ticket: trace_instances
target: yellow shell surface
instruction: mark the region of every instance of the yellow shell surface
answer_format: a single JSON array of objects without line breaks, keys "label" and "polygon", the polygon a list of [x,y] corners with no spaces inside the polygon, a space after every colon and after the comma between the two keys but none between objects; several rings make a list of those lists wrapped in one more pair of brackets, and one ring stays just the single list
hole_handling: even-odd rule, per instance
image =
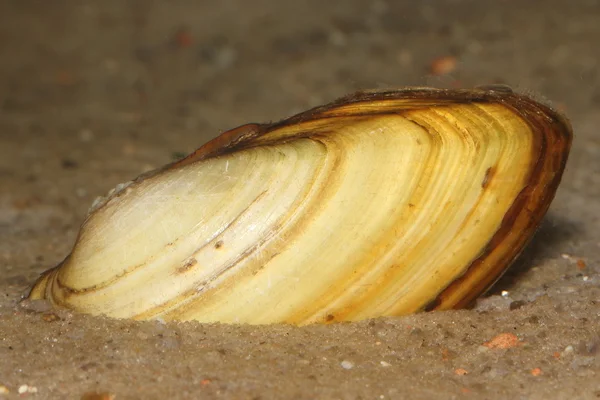
[{"label": "yellow shell surface", "polygon": [[564,167],[570,143],[569,125],[550,109],[520,95],[486,90],[454,91],[418,90],[359,94],[272,125],[249,125],[222,135],[182,161],[136,181],[109,198],[86,219],[73,250],[61,265],[45,274],[31,292],[31,298],[48,298],[53,303],[87,313],[125,318],[261,324],[281,322],[301,324],[407,314],[421,310],[462,306],[490,286],[520,252],[549,206]]}]

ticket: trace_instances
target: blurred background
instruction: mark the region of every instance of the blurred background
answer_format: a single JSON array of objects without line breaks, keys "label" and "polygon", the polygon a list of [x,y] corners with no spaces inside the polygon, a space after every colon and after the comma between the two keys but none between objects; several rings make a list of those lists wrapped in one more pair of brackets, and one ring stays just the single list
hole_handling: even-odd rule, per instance
[{"label": "blurred background", "polygon": [[[569,115],[576,129],[575,156],[571,158],[567,172],[570,189],[600,197],[600,138],[598,133],[600,100],[600,0],[496,1],[458,0],[420,1],[359,0],[327,1],[226,0],[222,1],[55,1],[0,1],[0,175],[5,193],[19,192],[17,203],[24,207],[41,196],[63,205],[56,219],[75,229],[92,200],[118,183],[183,156],[218,134],[244,123],[275,121],[358,90],[410,86],[467,87],[500,82],[545,101]],[[0,223],[15,222],[15,213],[6,212]]]},{"label": "blurred background", "polygon": [[[271,0],[239,1],[56,1],[0,1],[0,97],[2,154],[0,168],[5,170],[16,163],[29,173],[67,170],[75,165],[102,169],[102,186],[107,187],[136,172],[157,166],[198,147],[207,139],[245,122],[265,122],[279,119],[357,90],[408,86],[465,87],[499,82],[546,100],[575,119],[579,113],[600,106],[599,62],[600,2],[592,0],[564,1],[483,1],[463,0],[417,1],[275,1]],[[77,182],[83,190],[92,183],[86,178]]]}]

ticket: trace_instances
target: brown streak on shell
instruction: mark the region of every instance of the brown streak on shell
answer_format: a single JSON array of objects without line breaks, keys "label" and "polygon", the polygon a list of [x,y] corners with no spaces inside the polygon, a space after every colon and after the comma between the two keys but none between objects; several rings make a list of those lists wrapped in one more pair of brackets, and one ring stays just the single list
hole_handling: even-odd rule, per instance
[{"label": "brown streak on shell", "polygon": [[488,167],[486,171],[481,185],[483,189],[486,189],[490,183],[493,177],[495,171],[494,167]]},{"label": "brown streak on shell", "polygon": [[196,259],[192,257],[193,258],[188,259],[181,267],[177,268],[176,273],[179,274],[184,273],[188,271],[196,265],[198,264],[197,260]]}]

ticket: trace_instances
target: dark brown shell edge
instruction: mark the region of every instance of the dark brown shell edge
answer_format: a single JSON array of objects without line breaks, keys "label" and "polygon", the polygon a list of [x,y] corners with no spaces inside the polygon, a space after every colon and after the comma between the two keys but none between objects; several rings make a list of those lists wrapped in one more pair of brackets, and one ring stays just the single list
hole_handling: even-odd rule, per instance
[{"label": "dark brown shell edge", "polygon": [[[554,197],[567,162],[573,138],[572,127],[566,118],[549,107],[524,96],[506,92],[506,96],[501,94],[500,102],[522,117],[536,132],[540,132],[533,150],[537,159],[528,184],[517,197],[505,216],[499,229],[491,239],[483,253],[471,263],[464,274],[453,282],[425,307],[425,310],[456,309],[470,306],[479,296],[487,291],[506,271],[522,252],[533,237],[549,207]],[[519,231],[513,249],[504,253],[505,257],[499,262],[484,276],[476,277],[478,268],[490,253],[503,243],[516,227]],[[453,301],[452,297],[458,289],[466,285],[471,287],[466,296],[462,296],[459,301]],[[538,189],[538,183],[548,175],[550,178],[548,184]]]}]

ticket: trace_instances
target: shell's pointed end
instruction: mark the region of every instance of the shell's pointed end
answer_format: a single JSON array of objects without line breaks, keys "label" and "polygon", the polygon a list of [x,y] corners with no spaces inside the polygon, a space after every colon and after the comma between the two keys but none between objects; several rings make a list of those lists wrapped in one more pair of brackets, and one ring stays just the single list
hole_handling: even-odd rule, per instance
[{"label": "shell's pointed end", "polygon": [[60,265],[56,267],[46,271],[40,276],[31,289],[28,295],[23,299],[35,300],[46,299],[46,292],[51,274],[58,269]]}]

